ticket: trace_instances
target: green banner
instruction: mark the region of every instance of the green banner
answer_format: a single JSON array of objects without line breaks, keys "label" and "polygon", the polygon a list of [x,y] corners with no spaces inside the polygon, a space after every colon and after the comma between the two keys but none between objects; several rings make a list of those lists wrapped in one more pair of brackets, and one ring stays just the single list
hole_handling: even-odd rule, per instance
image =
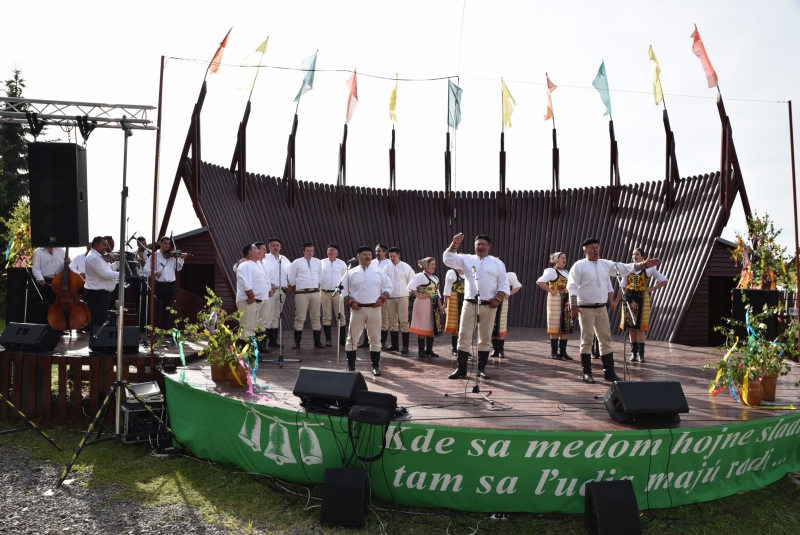
[{"label": "green banner", "polygon": [[[584,484],[589,481],[632,479],[640,509],[666,507],[716,499],[742,491],[761,488],[781,478],[787,472],[800,470],[800,414],[794,412],[760,420],[710,427],[596,432],[495,430],[426,425],[409,422],[392,422],[385,435],[382,427],[355,424],[348,434],[348,419],[280,408],[282,404],[271,395],[269,405],[257,405],[224,397],[167,378],[168,407],[172,430],[199,457],[235,465],[247,471],[263,473],[301,484],[322,484],[325,467],[364,467],[370,475],[374,495],[400,504],[489,512],[581,513],[584,509]],[[379,453],[383,439],[387,448],[380,460],[362,463],[353,457],[353,443],[364,458]]]}]

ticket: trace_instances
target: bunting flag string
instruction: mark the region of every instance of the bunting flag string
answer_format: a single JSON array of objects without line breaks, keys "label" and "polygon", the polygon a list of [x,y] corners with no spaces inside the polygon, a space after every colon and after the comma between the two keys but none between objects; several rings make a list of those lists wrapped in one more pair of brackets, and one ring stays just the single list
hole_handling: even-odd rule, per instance
[{"label": "bunting flag string", "polygon": [[463,93],[462,89],[452,82],[452,80],[448,80],[448,117],[447,122],[449,127],[457,129],[461,120],[461,110],[460,106],[462,93]]},{"label": "bunting flag string", "polygon": [[612,115],[608,80],[605,65],[603,61],[592,84],[599,93],[602,101],[606,108],[604,115]]},{"label": "bunting flag string", "polygon": [[355,69],[351,76],[346,83],[347,86],[349,86],[349,91],[346,115],[346,124],[349,124],[358,102],[357,87],[357,75]]},{"label": "bunting flag string", "polygon": [[392,124],[397,124],[396,109],[397,97],[398,85],[399,81],[396,77],[394,88],[390,96],[389,109],[389,113]]},{"label": "bunting flag string", "polygon": [[209,65],[207,70],[213,73],[217,73],[222,60],[223,55],[231,30],[232,32],[232,27],[231,27],[222,41],[219,46]]},{"label": "bunting flag string", "polygon": [[235,90],[243,90],[252,91],[266,51],[269,38],[267,37],[257,48],[242,61],[234,87]]},{"label": "bunting flag string", "polygon": [[301,96],[312,89],[313,89],[314,80],[318,50],[314,54],[302,62],[301,69],[306,71],[306,75],[305,75],[299,91],[294,100],[294,102],[299,102]]},{"label": "bunting flag string", "polygon": [[663,91],[660,79],[660,75],[661,69],[657,58],[654,52],[652,45],[650,45],[648,52],[648,57],[653,69],[653,89],[655,101],[655,105],[659,105],[664,98]]},{"label": "bunting flag string", "polygon": [[546,75],[547,93],[547,108],[546,112],[544,116],[544,120],[546,121],[554,117],[553,107],[552,100],[552,92],[559,87],[552,83],[548,75]]},{"label": "bunting flag string", "polygon": [[501,90],[502,112],[502,123],[505,128],[512,128],[511,116],[515,108],[516,102],[501,77]]},{"label": "bunting flag string", "polygon": [[695,29],[691,36],[693,40],[692,49],[693,52],[700,60],[706,76],[709,89],[718,86],[718,77],[709,59],[698,30],[695,25]]}]

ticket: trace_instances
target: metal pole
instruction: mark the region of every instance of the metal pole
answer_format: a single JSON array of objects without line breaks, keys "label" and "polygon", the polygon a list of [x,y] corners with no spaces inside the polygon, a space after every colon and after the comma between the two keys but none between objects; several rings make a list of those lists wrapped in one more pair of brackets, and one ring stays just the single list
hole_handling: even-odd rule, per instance
[{"label": "metal pole", "polygon": [[[797,285],[800,283],[800,246],[798,236],[798,216],[797,205],[796,176],[794,151],[793,130],[793,122],[792,105],[791,100],[788,103],[790,134],[790,146],[791,162],[792,178],[795,238],[795,263],[796,281],[795,308],[798,308],[798,294],[800,294],[800,290]],[[799,340],[800,342],[800,333],[798,333]]]},{"label": "metal pole", "polygon": [[[156,231],[158,212],[158,190],[160,166],[160,152],[161,130],[162,106],[164,67],[164,57],[162,54],[161,58],[159,92],[158,104],[155,158],[153,204],[151,243],[151,248],[155,248],[156,238]],[[155,254],[152,250],[150,260],[151,265],[150,274],[148,309],[148,317],[150,326],[154,328],[154,292]],[[155,355],[154,351],[155,333],[151,327],[150,334],[150,355],[151,377],[154,381],[156,379],[155,368]]]},{"label": "metal pole", "polygon": [[[128,137],[133,134],[125,122],[125,115],[121,122],[124,138],[123,181],[121,195],[121,208],[120,231],[119,272],[117,306],[117,339],[116,382],[122,381],[122,362],[124,319],[124,304],[125,276],[127,265],[124,247],[125,247],[124,238],[126,234],[126,207],[128,194],[127,185],[127,169]],[[120,435],[120,404],[123,393],[121,387],[117,386],[115,412],[115,434]]]}]

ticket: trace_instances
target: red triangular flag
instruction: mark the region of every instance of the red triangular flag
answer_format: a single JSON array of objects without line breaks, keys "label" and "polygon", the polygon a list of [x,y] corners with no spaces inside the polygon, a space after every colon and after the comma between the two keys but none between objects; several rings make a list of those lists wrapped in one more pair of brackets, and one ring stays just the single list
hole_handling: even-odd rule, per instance
[{"label": "red triangular flag", "polygon": [[353,73],[346,83],[350,87],[349,91],[347,107],[346,118],[346,123],[350,123],[353,114],[355,110],[356,104],[358,103],[357,86],[356,72],[354,69]]},{"label": "red triangular flag", "polygon": [[222,60],[222,56],[227,43],[228,38],[232,28],[227,32],[227,33],[216,52],[210,63],[208,70],[213,73],[217,73],[220,64]]},{"label": "red triangular flag", "polygon": [[708,81],[708,87],[712,88],[718,85],[718,80],[716,72],[711,64],[698,30],[696,28],[691,36],[693,39],[692,49],[694,53],[700,60]]}]

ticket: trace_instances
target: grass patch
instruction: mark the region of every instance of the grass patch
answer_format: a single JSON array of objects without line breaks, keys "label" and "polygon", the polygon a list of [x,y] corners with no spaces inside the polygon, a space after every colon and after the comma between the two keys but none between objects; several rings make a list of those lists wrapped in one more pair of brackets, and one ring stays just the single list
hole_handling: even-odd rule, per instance
[{"label": "grass patch", "polygon": [[[84,448],[71,474],[81,484],[91,488],[102,488],[109,498],[131,500],[147,505],[171,503],[184,503],[198,511],[209,524],[226,528],[237,533],[356,533],[362,531],[324,528],[319,524],[320,487],[308,489],[262,476],[247,474],[232,466],[199,461],[184,457],[167,459],[152,457],[148,446],[107,442]],[[785,478],[761,490],[742,493],[716,501],[642,512],[642,520],[645,533],[721,534],[742,533],[795,534],[800,523],[800,499],[792,500],[796,485]],[[582,515],[539,514],[513,514],[505,521],[488,520],[486,514],[457,512],[452,510],[412,508],[373,500],[373,510],[369,513],[367,531],[415,535],[447,533],[468,534],[477,528],[479,532],[497,534],[543,533],[585,533]],[[66,450],[60,453],[33,431],[0,438],[0,446],[25,451],[33,458],[63,466],[68,463],[85,429],[56,428],[46,432]],[[0,422],[0,431],[14,427]]]}]

